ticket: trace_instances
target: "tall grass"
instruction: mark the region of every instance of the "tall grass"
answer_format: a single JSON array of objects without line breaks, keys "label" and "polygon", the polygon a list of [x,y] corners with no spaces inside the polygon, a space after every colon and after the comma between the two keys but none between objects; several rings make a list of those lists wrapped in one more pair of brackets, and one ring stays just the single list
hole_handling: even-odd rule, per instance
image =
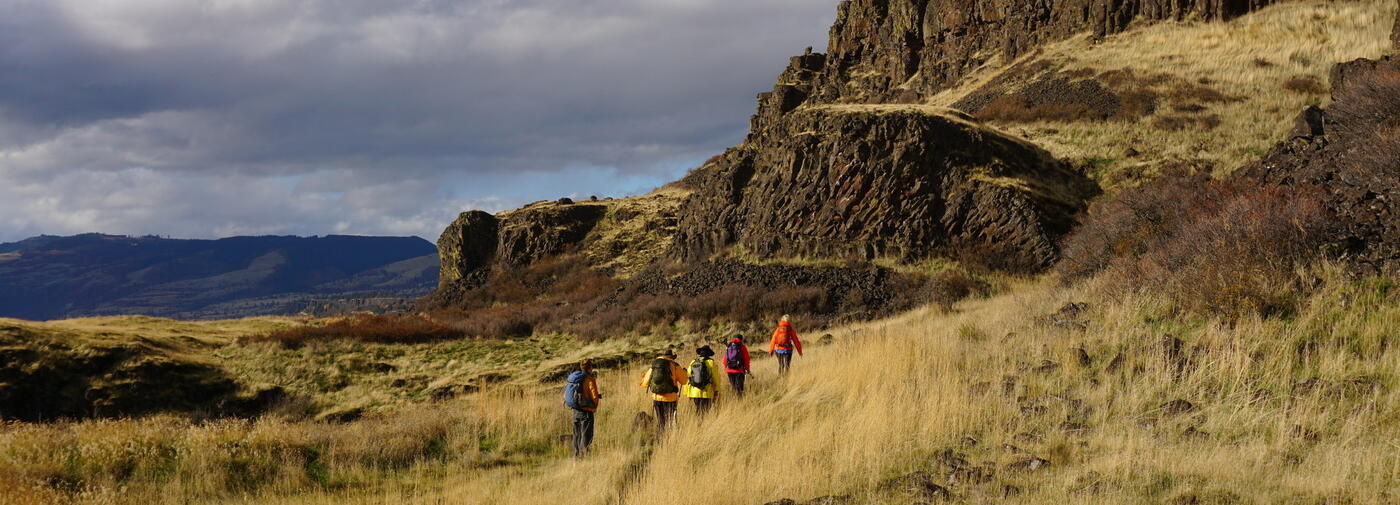
[{"label": "tall grass", "polygon": [[[10,503],[174,503],[240,500],[264,503],[671,503],[758,504],[785,497],[804,500],[824,495],[851,495],[860,503],[897,503],[915,499],[880,485],[892,477],[923,470],[962,500],[997,500],[1012,485],[1022,503],[1387,503],[1394,499],[1393,483],[1399,481],[1400,384],[1400,290],[1391,279],[1350,279],[1333,266],[1308,271],[1322,284],[1287,317],[1219,319],[1182,311],[1169,296],[1103,289],[1096,279],[1068,287],[1047,280],[1023,284],[1004,296],[957,303],[949,313],[931,306],[894,319],[834,330],[836,344],[811,348],[786,379],[776,378],[772,361],[760,358],[750,395],[740,401],[725,397],[710,417],[698,420],[684,403],[679,428],[664,440],[653,442],[650,425],[634,426],[634,416],[651,408],[636,380],[641,369],[607,373],[594,453],[574,461],[559,438],[569,427],[555,387],[491,389],[467,398],[343,425],[265,420],[195,424],[172,418],[34,425],[9,423],[0,432],[0,495]],[[992,470],[991,479],[979,485],[950,479],[949,452],[972,466]],[[1070,323],[1044,318],[1071,300],[1089,306]],[[1033,456],[1052,462],[1048,468],[1020,472],[1008,466]]]}]

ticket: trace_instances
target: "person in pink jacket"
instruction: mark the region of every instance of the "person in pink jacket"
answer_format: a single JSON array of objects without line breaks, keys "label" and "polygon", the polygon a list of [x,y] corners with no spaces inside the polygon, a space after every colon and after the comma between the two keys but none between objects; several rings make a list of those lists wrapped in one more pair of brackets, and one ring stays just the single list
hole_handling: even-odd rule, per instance
[{"label": "person in pink jacket", "polygon": [[750,374],[750,353],[744,341],[743,335],[736,335],[727,343],[723,365],[736,398],[742,397],[744,393],[746,375]]}]

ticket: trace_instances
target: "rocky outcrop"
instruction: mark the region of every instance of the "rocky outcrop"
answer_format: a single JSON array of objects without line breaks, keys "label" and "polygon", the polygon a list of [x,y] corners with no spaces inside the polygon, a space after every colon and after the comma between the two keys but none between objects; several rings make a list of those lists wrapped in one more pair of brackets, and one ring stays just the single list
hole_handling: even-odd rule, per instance
[{"label": "rocky outcrop", "polygon": [[791,110],[804,103],[915,103],[955,84],[958,80],[996,56],[1006,63],[1042,44],[1087,32],[1099,37],[1125,30],[1135,19],[1168,20],[1198,19],[1221,20],[1241,16],[1276,0],[1069,0],[1061,2],[1039,2],[1008,0],[846,0],[839,5],[836,22],[831,29],[827,55],[809,54],[795,58],[772,92],[760,97],[763,106],[759,116],[771,116],[774,111]]},{"label": "rocky outcrop", "polygon": [[701,169],[699,188],[683,206],[675,253],[681,260],[698,261],[737,246],[759,258],[892,258],[904,260],[943,255],[995,262],[998,267],[1035,270],[1049,265],[1057,256],[1056,239],[1073,225],[1072,217],[1097,190],[1092,182],[1033,145],[983,127],[956,113],[915,106],[837,106],[799,108],[750,135],[749,139]]},{"label": "rocky outcrop", "polygon": [[1332,72],[1332,104],[1326,111],[1312,107],[1301,113],[1288,139],[1278,144],[1258,162],[1239,171],[1241,177],[1255,177],[1274,185],[1320,188],[1328,209],[1334,216],[1340,230],[1338,244],[1354,265],[1367,272],[1393,272],[1400,268],[1400,56],[1379,60],[1358,60],[1337,65]]},{"label": "rocky outcrop", "polygon": [[523,266],[577,247],[609,210],[606,204],[594,202],[577,204],[566,199],[555,202],[538,202],[517,210],[495,215],[477,210],[462,213],[440,236],[437,246],[442,267],[439,279],[439,291],[463,284],[477,282],[483,278],[480,274],[498,264],[505,266]]},{"label": "rocky outcrop", "polygon": [[437,243],[440,265],[439,288],[458,282],[468,275],[486,266],[494,259],[498,245],[499,221],[495,216],[484,211],[475,210],[461,213],[457,219],[444,230]]},{"label": "rocky outcrop", "polygon": [[608,211],[608,206],[597,203],[573,203],[566,200],[558,202],[533,205],[501,215],[497,259],[505,264],[517,266],[530,264],[544,258],[560,254],[580,244]]}]

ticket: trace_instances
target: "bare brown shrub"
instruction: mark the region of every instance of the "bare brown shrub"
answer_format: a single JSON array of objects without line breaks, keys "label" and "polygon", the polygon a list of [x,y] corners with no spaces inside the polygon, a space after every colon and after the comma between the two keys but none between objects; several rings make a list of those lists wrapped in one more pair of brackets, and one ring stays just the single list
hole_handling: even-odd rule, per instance
[{"label": "bare brown shrub", "polygon": [[309,343],[337,340],[349,340],[374,343],[399,344],[415,344],[453,339],[465,336],[462,331],[424,316],[400,314],[374,315],[358,315],[337,320],[324,325],[306,325],[240,338],[241,343],[269,342],[288,348],[298,348]]},{"label": "bare brown shrub", "polygon": [[1168,114],[1164,114],[1153,118],[1152,124],[1155,128],[1166,131],[1180,131],[1192,128],[1204,131],[1213,130],[1221,124],[1221,120],[1219,116],[1214,114],[1199,116]]},{"label": "bare brown shrub", "polygon": [[1231,315],[1246,312],[1269,314],[1287,309],[1294,269],[1318,258],[1332,231],[1321,191],[1310,187],[1286,189],[1267,187],[1251,179],[1212,180],[1202,176],[1166,178],[1137,188],[1125,190],[1114,198],[1093,206],[1081,227],[1066,240],[1059,270],[1070,280],[1104,272],[1112,279],[1111,283],[1125,289],[1140,287],[1165,291],[1187,309]]},{"label": "bare brown shrub", "polygon": [[1299,75],[1287,79],[1283,84],[1284,89],[1295,93],[1311,95],[1323,95],[1327,92],[1326,87],[1322,82],[1315,77],[1310,75]]}]

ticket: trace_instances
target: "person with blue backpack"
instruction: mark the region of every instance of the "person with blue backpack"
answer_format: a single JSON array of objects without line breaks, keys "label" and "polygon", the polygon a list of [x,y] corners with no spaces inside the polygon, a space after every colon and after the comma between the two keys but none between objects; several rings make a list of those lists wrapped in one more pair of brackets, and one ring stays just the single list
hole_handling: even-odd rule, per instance
[{"label": "person with blue backpack", "polygon": [[705,415],[719,396],[719,388],[717,383],[719,376],[717,365],[712,358],[716,353],[707,345],[696,349],[697,357],[691,362],[688,375],[688,380],[682,390],[695,406],[697,415],[701,416]]},{"label": "person with blue backpack", "polygon": [[727,343],[724,362],[727,376],[736,398],[742,398],[745,390],[746,375],[751,374],[750,359],[750,354],[745,342],[743,335],[736,335]]},{"label": "person with blue backpack", "polygon": [[564,392],[564,405],[573,410],[573,427],[572,448],[575,457],[582,457],[587,454],[593,439],[596,410],[599,406],[602,395],[598,387],[591,360],[585,358],[579,362],[579,369],[573,372],[567,377]]}]

